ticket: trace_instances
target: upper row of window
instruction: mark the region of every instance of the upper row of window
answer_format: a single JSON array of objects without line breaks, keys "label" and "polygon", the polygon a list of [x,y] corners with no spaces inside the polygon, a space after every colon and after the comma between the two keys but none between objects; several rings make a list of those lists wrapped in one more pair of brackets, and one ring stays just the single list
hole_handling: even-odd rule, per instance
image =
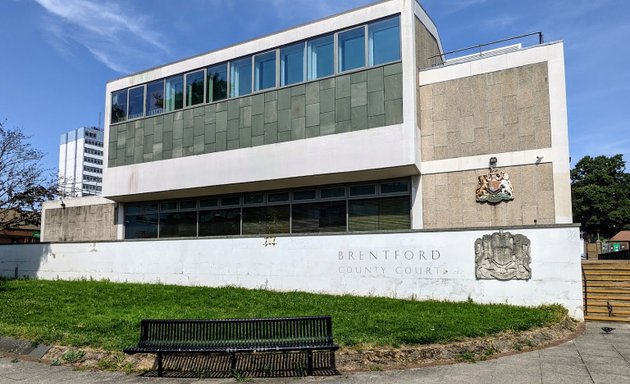
[{"label": "upper row of window", "polygon": [[246,95],[257,91],[309,81],[368,66],[379,65],[399,60],[401,55],[399,17],[395,16],[365,25],[303,41],[265,52],[221,63],[187,73],[174,76],[135,87],[113,92],[111,96],[111,123],[182,109],[185,107]]}]

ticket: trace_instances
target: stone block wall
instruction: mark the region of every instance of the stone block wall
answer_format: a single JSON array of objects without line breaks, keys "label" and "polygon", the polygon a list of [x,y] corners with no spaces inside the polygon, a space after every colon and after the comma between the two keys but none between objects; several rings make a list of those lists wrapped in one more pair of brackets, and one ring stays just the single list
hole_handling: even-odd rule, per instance
[{"label": "stone block wall", "polygon": [[426,69],[437,63],[441,63],[441,58],[439,57],[433,59],[429,59],[436,55],[440,54],[439,46],[436,39],[420,21],[417,17],[415,20],[415,41],[416,47],[415,51],[416,55],[416,65],[418,70]]},{"label": "stone block wall", "polygon": [[425,175],[422,178],[424,219],[424,228],[430,229],[439,228],[462,228],[546,224],[555,224],[553,180],[553,170],[551,162],[546,164],[505,167],[498,169],[509,174],[514,193],[514,200],[497,204],[477,203],[475,193],[478,183],[478,176],[487,174],[488,170],[484,169]]},{"label": "stone block wall", "polygon": [[109,129],[108,167],[112,167],[263,145],[384,126],[402,123],[402,63],[395,63],[366,70],[210,104],[113,125]]},{"label": "stone block wall", "polygon": [[99,241],[116,240],[115,209],[115,203],[107,204],[89,205],[61,208],[46,209],[44,217],[44,229],[43,240],[49,242]]},{"label": "stone block wall", "polygon": [[551,139],[549,93],[547,62],[540,63],[432,84],[420,87],[420,124],[422,139],[422,160],[426,161],[477,155],[545,148],[551,147]]}]

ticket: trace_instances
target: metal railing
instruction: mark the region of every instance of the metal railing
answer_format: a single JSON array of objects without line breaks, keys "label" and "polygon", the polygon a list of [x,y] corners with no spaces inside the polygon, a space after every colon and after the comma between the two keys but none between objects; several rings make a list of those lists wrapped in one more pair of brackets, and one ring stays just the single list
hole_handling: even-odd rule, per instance
[{"label": "metal railing", "polygon": [[482,48],[500,43],[521,39],[532,36],[537,35],[538,37],[538,44],[544,44],[544,37],[542,32],[531,32],[533,33],[524,34],[507,38],[502,39],[482,44],[472,46],[451,51],[432,56],[428,58],[429,64],[432,67],[448,64],[448,60],[446,56],[456,53],[463,52],[475,49],[479,50],[478,54],[473,54],[465,57],[475,58],[484,56],[484,53],[488,53],[492,51],[483,51]]}]

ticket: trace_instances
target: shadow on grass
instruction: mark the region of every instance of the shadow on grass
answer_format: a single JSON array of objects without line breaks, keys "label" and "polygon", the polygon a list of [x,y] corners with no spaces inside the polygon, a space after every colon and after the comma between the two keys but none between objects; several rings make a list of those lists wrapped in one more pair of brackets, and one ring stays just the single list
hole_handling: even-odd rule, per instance
[{"label": "shadow on grass", "polygon": [[[226,354],[214,354],[202,355],[198,354],[164,355],[163,360],[163,377],[180,378],[233,378],[239,381],[249,378],[300,377],[307,375],[307,352],[291,352],[289,353],[248,353],[236,354],[236,364],[234,369],[231,368],[230,356]],[[314,351],[313,356],[313,376],[330,376],[339,374],[335,367],[334,352],[328,351]],[[157,366],[154,365],[153,370],[140,375],[144,377],[158,377]]]}]

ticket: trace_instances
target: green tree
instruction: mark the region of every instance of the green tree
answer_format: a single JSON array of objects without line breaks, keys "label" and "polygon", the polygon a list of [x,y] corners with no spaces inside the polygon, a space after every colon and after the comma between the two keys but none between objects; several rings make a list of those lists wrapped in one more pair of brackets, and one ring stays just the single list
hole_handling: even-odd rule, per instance
[{"label": "green tree", "polygon": [[0,231],[10,228],[14,228],[23,225],[40,225],[40,215],[41,203],[54,198],[57,190],[57,181],[52,177],[47,177],[45,172],[40,163],[44,154],[31,146],[26,135],[18,128],[7,128],[6,123],[0,122]]},{"label": "green tree", "polygon": [[625,172],[625,162],[622,154],[609,157],[605,156],[590,157],[586,156],[579,161],[571,171],[572,195],[572,200],[574,221],[582,224],[583,231],[592,239],[599,234],[605,237],[611,237],[619,231],[625,229],[630,229],[630,174]]}]

